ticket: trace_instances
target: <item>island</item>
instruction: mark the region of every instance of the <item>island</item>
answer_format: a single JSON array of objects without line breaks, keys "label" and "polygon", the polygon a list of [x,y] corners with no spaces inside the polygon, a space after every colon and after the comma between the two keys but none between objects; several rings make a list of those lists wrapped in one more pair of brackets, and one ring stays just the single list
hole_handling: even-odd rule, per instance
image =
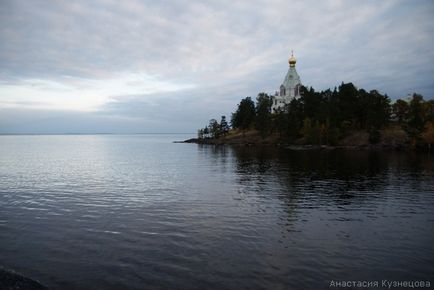
[{"label": "island", "polygon": [[425,100],[422,95],[414,93],[406,98],[392,101],[388,94],[383,94],[376,90],[359,89],[352,83],[342,83],[333,89],[318,91],[311,87],[303,86],[295,67],[296,60],[292,53],[289,59],[289,69],[278,91],[273,96],[263,92],[258,94],[255,102],[250,96],[242,99],[228,122],[225,116],[221,116],[220,123],[215,119],[211,119],[208,125],[198,130],[197,137],[183,141],[187,143],[209,144],[220,145],[224,144],[235,145],[273,145],[284,146],[294,149],[313,149],[317,148],[330,149],[334,148],[403,149],[431,150],[431,145],[434,141],[434,100]]}]

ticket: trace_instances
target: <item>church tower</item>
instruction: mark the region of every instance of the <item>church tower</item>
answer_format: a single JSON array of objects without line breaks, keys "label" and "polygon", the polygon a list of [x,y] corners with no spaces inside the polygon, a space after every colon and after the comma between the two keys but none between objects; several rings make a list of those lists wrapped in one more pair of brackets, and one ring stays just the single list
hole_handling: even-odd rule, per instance
[{"label": "church tower", "polygon": [[280,87],[279,91],[276,92],[272,99],[273,100],[272,109],[271,107],[272,113],[277,112],[285,107],[285,105],[290,103],[292,99],[300,97],[300,88],[301,84],[300,79],[295,67],[296,63],[296,59],[292,51],[290,59],[288,60],[289,64],[289,69]]}]

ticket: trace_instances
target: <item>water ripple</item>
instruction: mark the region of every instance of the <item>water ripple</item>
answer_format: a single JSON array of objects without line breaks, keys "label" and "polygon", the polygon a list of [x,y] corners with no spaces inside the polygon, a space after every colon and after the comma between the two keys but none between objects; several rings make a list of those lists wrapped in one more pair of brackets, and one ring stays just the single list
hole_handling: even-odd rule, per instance
[{"label": "water ripple", "polygon": [[434,228],[434,161],[432,156],[407,153],[349,152],[295,152],[273,148],[269,149],[238,148],[173,144],[170,136],[113,136],[0,136],[0,255],[4,265],[40,280],[54,289],[156,289],[293,289],[328,288],[330,280],[378,280],[385,279],[426,280],[434,276],[434,234],[430,229]]}]

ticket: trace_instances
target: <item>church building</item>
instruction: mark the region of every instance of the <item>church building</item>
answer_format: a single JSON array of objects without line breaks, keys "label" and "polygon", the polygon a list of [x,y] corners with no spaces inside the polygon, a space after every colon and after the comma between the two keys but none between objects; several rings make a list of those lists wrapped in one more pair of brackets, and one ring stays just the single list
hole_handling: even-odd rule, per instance
[{"label": "church building", "polygon": [[276,92],[272,98],[273,104],[272,102],[271,112],[274,113],[278,112],[284,109],[285,105],[290,103],[292,99],[300,98],[300,89],[301,85],[300,78],[297,72],[295,67],[296,63],[296,59],[291,52],[291,56],[289,59],[289,69],[280,87],[280,90]]}]

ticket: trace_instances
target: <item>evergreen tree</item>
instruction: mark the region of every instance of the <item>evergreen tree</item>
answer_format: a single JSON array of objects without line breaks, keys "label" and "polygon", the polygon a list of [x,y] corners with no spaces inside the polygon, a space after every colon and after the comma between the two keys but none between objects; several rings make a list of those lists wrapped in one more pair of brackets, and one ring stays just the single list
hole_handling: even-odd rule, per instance
[{"label": "evergreen tree", "polygon": [[356,87],[351,83],[342,83],[338,90],[338,109],[337,116],[339,125],[343,125],[345,124],[350,126],[347,129],[353,128],[355,124],[356,114],[358,107],[357,105],[358,101],[358,91]]},{"label": "evergreen tree", "polygon": [[209,122],[209,126],[208,126],[211,137],[212,138],[218,138],[220,135],[220,126],[216,120],[215,119],[211,119]]},{"label": "evergreen tree", "polygon": [[409,105],[406,101],[399,99],[393,104],[392,109],[392,111],[395,118],[397,119],[398,123],[402,124],[408,120],[409,112]]},{"label": "evergreen tree", "polygon": [[423,102],[423,98],[422,96],[417,94],[413,94],[411,101],[410,99],[409,108],[409,118],[407,130],[407,131],[411,138],[417,139],[420,137],[420,133],[423,131],[424,127]]},{"label": "evergreen tree", "polygon": [[251,98],[249,97],[245,97],[247,98],[242,99],[238,106],[237,110],[233,115],[232,113],[232,118],[231,122],[233,128],[239,128],[244,130],[247,129],[253,125],[256,113],[255,112],[255,105]]},{"label": "evergreen tree", "polygon": [[203,130],[203,134],[204,138],[209,138],[209,128],[207,127],[206,126]]},{"label": "evergreen tree", "polygon": [[304,117],[303,106],[302,102],[299,100],[293,99],[286,110],[286,116],[285,120],[287,123],[285,127],[286,129],[286,135],[290,140],[294,140],[299,137],[299,133],[301,128],[303,124]]},{"label": "evergreen tree", "polygon": [[264,93],[260,93],[257,98],[256,113],[256,119],[255,126],[256,128],[260,133],[263,138],[265,138],[270,132],[272,124],[271,112],[271,108],[272,102],[271,97]]},{"label": "evergreen tree", "polygon": [[380,129],[389,122],[390,116],[390,100],[387,95],[381,95],[378,91],[374,90],[369,93],[368,103],[366,105],[367,112],[366,119],[366,125],[362,128],[371,129]]},{"label": "evergreen tree", "polygon": [[226,116],[221,116],[220,127],[220,131],[221,135],[225,136],[229,131],[230,128],[226,120]]},{"label": "evergreen tree", "polygon": [[273,115],[274,124],[273,126],[278,133],[281,138],[287,135],[286,133],[288,132],[288,123],[289,125],[288,118],[288,113],[287,115],[284,111],[280,111]]},{"label": "evergreen tree", "polygon": [[302,133],[303,136],[306,144],[312,144],[313,139],[312,137],[314,128],[313,128],[311,120],[309,118],[305,118],[303,122]]}]

